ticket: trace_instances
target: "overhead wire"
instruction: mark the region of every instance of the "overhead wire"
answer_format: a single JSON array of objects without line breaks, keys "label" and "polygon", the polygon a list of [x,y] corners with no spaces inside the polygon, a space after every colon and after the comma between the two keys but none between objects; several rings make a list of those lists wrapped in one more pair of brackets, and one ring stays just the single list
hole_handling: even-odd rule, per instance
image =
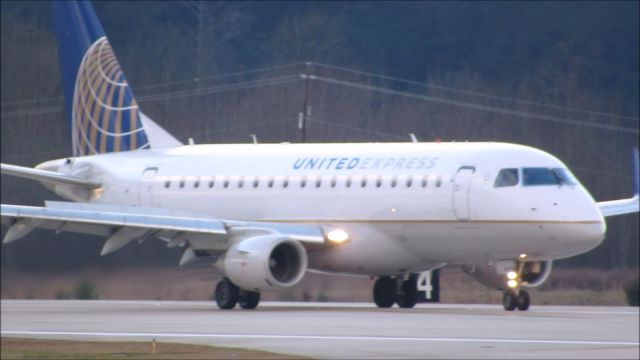
[{"label": "overhead wire", "polygon": [[312,62],[311,64],[321,67],[329,68],[366,76],[378,78],[436,89],[449,91],[464,94],[487,98],[537,106],[593,115],[612,117],[621,119],[638,121],[640,118],[631,116],[581,109],[537,102],[490,94],[475,91],[463,90],[456,88],[416,81],[378,74],[327,64]]},{"label": "overhead wire", "polygon": [[309,78],[311,79],[367,90],[377,91],[383,93],[445,104],[479,110],[499,113],[521,117],[567,124],[611,130],[630,133],[639,134],[640,132],[637,128],[631,128],[608,124],[603,124],[558,117],[502,108],[498,107],[442,98],[428,95],[423,95],[395,90],[331,78],[314,75]]}]

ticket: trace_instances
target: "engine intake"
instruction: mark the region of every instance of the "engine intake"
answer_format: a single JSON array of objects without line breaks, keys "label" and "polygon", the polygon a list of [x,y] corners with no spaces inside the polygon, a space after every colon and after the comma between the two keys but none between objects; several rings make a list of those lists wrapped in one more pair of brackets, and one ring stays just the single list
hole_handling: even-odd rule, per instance
[{"label": "engine intake", "polygon": [[306,251],[303,246],[296,241],[288,238],[284,238],[280,235],[265,235],[245,239],[229,248],[225,254],[216,261],[217,268],[230,279],[233,283],[246,290],[259,291],[291,287],[299,282],[305,274],[308,263]]}]

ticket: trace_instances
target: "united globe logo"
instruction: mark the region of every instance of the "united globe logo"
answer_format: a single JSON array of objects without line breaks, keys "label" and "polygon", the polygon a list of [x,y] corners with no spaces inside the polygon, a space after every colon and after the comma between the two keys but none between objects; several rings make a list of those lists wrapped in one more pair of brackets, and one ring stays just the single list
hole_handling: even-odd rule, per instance
[{"label": "united globe logo", "polygon": [[86,52],[78,69],[74,90],[72,112],[72,139],[74,156],[81,156],[101,153],[125,151],[149,148],[149,143],[142,124],[137,103],[106,37],[101,37],[92,44]]}]

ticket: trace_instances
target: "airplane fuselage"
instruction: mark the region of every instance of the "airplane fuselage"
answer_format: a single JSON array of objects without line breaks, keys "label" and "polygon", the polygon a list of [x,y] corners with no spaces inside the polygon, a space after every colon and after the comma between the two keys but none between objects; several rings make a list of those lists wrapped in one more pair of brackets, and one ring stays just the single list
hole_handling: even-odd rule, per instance
[{"label": "airplane fuselage", "polygon": [[[276,222],[318,224],[327,230],[339,228],[349,233],[349,242],[326,249],[309,249],[310,268],[326,271],[376,275],[428,270],[444,263],[475,263],[515,258],[525,253],[528,260],[548,260],[572,256],[592,249],[604,239],[605,223],[592,197],[576,180],[572,184],[524,183],[525,169],[567,169],[562,162],[541,150],[519,145],[499,143],[363,143],[359,144],[303,144],[192,145],[162,150],[148,150],[107,154],[50,161],[37,167],[69,174],[81,174],[103,184],[101,191],[92,193],[90,199],[74,199],[101,203],[186,210],[221,218]],[[496,187],[497,179],[502,169],[516,169],[519,178],[516,184]]]}]

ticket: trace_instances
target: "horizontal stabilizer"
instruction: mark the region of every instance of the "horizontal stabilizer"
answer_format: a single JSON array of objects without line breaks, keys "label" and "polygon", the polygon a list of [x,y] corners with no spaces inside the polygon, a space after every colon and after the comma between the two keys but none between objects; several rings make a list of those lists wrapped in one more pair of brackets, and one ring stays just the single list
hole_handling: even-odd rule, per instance
[{"label": "horizontal stabilizer", "polygon": [[56,172],[31,168],[7,164],[0,164],[0,170],[3,175],[8,175],[31,179],[42,182],[58,183],[82,186],[91,189],[99,188],[102,184],[76,176],[62,174]]}]

